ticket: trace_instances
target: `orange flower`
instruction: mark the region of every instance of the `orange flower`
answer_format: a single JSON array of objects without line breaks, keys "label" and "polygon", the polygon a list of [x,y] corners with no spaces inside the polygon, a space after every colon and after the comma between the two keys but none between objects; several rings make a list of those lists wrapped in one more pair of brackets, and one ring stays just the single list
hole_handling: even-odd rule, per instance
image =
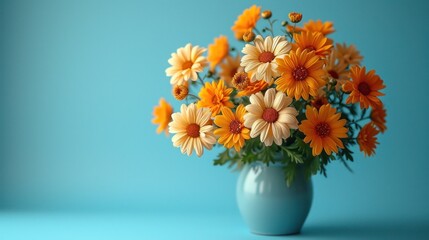
[{"label": "orange flower", "polygon": [[347,82],[343,85],[343,90],[346,92],[351,92],[349,96],[346,101],[347,104],[360,102],[360,108],[367,108],[371,107],[375,108],[382,103],[378,97],[385,95],[378,91],[385,88],[383,82],[379,76],[375,74],[375,70],[372,70],[367,73],[365,67],[361,68],[360,66],[354,66],[350,69],[350,73],[352,80]]},{"label": "orange flower", "polygon": [[377,127],[380,132],[385,133],[383,132],[387,129],[386,124],[386,109],[385,109],[383,104],[372,109],[370,116],[372,123]]},{"label": "orange flower", "polygon": [[[261,91],[269,87],[272,83],[267,83],[266,81],[262,80],[258,80],[253,82],[250,81],[245,88],[238,92],[236,96],[238,97],[249,96],[256,93]],[[253,75],[251,73],[248,73],[249,77]]]},{"label": "orange flower", "polygon": [[310,20],[302,26],[304,31],[319,32],[323,34],[323,35],[327,35],[332,33],[336,31],[335,30],[333,27],[333,23],[329,21],[325,22],[323,22],[320,20],[315,21],[311,20]]},{"label": "orange flower", "polygon": [[287,27],[287,31],[292,33],[296,33],[308,31],[313,32],[318,32],[326,36],[327,35],[332,33],[336,31],[333,27],[333,23],[328,21],[327,22],[323,22],[320,20],[315,21],[311,20],[308,21],[308,22],[304,24],[302,28],[297,26],[289,25]]},{"label": "orange flower", "polygon": [[201,99],[197,104],[198,107],[205,107],[210,108],[213,117],[220,113],[222,107],[227,107],[231,108],[235,106],[230,100],[230,95],[233,90],[232,88],[227,88],[223,80],[217,81],[219,82],[214,81],[211,83],[206,82],[204,87],[200,91],[198,95]]},{"label": "orange flower", "polygon": [[336,49],[334,49],[328,57],[327,57],[325,66],[324,67],[328,83],[330,79],[331,80],[335,80],[336,83],[335,86],[336,91],[339,91],[344,83],[350,80],[349,76],[349,72],[347,68],[348,65],[343,62],[338,60],[335,56],[336,56]]},{"label": "orange flower", "polygon": [[152,123],[154,124],[158,124],[157,132],[158,134],[162,132],[163,131],[165,131],[165,134],[168,135],[168,125],[171,120],[171,116],[173,112],[173,108],[172,107],[165,99],[161,98],[158,106],[154,107],[153,114],[154,118],[152,119]]},{"label": "orange flower", "polygon": [[235,114],[231,110],[230,108],[225,107],[221,109],[222,115],[215,116],[214,122],[219,128],[214,131],[214,134],[220,137],[218,140],[219,143],[224,145],[226,148],[230,148],[234,147],[234,148],[238,153],[244,145],[245,140],[250,139],[250,130],[244,126],[244,115],[246,111],[243,105],[240,104],[237,108]]},{"label": "orange flower", "polygon": [[348,47],[345,43],[341,44],[338,44],[337,42],[336,47],[336,56],[339,60],[347,65],[359,65],[362,60],[363,60],[363,56],[361,56],[359,51],[358,51],[354,45],[349,45]]},{"label": "orange flower", "polygon": [[312,152],[313,156],[320,155],[323,149],[329,156],[333,152],[338,153],[338,148],[344,148],[343,144],[340,138],[346,138],[348,129],[343,126],[347,123],[345,119],[340,119],[341,113],[336,113],[336,109],[327,104],[322,106],[319,111],[313,107],[307,106],[306,111],[306,120],[303,120],[300,126],[299,125],[299,130],[305,134],[304,142],[307,143],[311,142],[310,147],[312,148]]},{"label": "orange flower", "polygon": [[214,43],[209,45],[208,48],[208,54],[207,59],[210,63],[210,69],[213,71],[216,66],[227,56],[228,56],[229,50],[229,45],[227,37],[223,36],[214,39]]},{"label": "orange flower", "polygon": [[260,17],[260,15],[261,7],[259,7],[255,5],[253,5],[253,6],[243,11],[243,13],[239,16],[235,22],[233,27],[231,28],[234,32],[235,33],[235,37],[239,40],[243,40],[243,36],[247,31],[251,31],[256,25]]},{"label": "orange flower", "polygon": [[330,55],[330,50],[333,46],[324,35],[318,32],[313,32],[305,31],[298,34],[294,34],[294,38],[296,42],[293,46],[294,51],[298,48],[304,49],[308,49],[310,51],[315,51],[315,54],[321,57],[326,57],[329,53]]},{"label": "orange flower", "polygon": [[293,97],[298,100],[302,97],[306,100],[310,97],[308,95],[317,96],[319,88],[325,84],[325,81],[323,80],[324,72],[322,68],[324,63],[314,52],[308,52],[308,50],[301,50],[299,47],[296,51],[292,51],[283,58],[277,60],[278,70],[281,75],[275,82],[277,85],[277,90],[285,92],[289,96]]},{"label": "orange flower", "polygon": [[231,86],[231,81],[234,76],[240,69],[241,58],[240,55],[235,56],[237,57],[227,56],[223,62],[219,64],[220,68],[220,72],[219,75],[225,82],[228,86]]},{"label": "orange flower", "polygon": [[360,147],[360,151],[364,152],[365,157],[366,156],[370,156],[375,154],[376,145],[379,144],[377,141],[376,135],[378,134],[378,130],[370,123],[367,123],[361,130],[358,135],[357,140],[358,143]]}]

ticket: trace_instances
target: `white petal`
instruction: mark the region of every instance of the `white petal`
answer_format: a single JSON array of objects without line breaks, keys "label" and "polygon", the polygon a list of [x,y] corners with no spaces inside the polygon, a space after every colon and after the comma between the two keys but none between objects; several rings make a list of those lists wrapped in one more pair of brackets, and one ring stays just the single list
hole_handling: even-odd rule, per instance
[{"label": "white petal", "polygon": [[271,108],[273,105],[275,99],[276,91],[274,88],[272,88],[268,89],[265,93],[264,99],[265,107],[267,108]]}]

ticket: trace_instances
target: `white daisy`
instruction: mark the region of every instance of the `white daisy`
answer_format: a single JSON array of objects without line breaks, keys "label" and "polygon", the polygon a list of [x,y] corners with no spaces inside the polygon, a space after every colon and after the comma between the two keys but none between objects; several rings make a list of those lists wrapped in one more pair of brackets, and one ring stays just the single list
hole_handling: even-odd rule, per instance
[{"label": "white daisy", "polygon": [[208,108],[198,108],[193,103],[188,106],[182,104],[180,112],[172,114],[172,122],[169,123],[169,132],[175,134],[172,139],[173,145],[176,147],[180,147],[183,154],[191,155],[194,149],[199,158],[203,153],[203,147],[210,150],[216,141],[213,131],[213,126],[209,124],[212,114]]},{"label": "white daisy", "polygon": [[176,53],[172,53],[171,57],[168,61],[171,66],[165,70],[167,76],[171,76],[170,83],[173,85],[182,85],[189,80],[196,81],[198,77],[196,73],[202,72],[207,64],[206,58],[202,54],[207,50],[198,46],[192,46],[191,44],[187,44],[186,46],[178,49]]},{"label": "white daisy", "polygon": [[242,51],[245,55],[241,61],[241,66],[245,67],[245,72],[255,72],[252,77],[252,82],[258,80],[264,80],[269,83],[274,79],[271,78],[280,76],[277,70],[277,66],[276,59],[284,57],[291,49],[291,43],[287,42],[284,36],[277,36],[273,38],[271,36],[267,36],[264,40],[262,36],[258,35],[254,41],[254,45],[246,44]]},{"label": "white daisy", "polygon": [[247,128],[251,128],[250,137],[254,138],[260,135],[260,140],[267,146],[272,146],[273,141],[278,145],[282,145],[282,139],[287,139],[290,135],[290,129],[298,129],[298,121],[296,117],[298,114],[297,110],[293,107],[289,107],[292,101],[292,99],[286,96],[286,94],[282,92],[278,92],[273,88],[266,91],[265,95],[259,92],[250,96],[250,104],[245,107],[248,112],[244,116],[244,124]]}]

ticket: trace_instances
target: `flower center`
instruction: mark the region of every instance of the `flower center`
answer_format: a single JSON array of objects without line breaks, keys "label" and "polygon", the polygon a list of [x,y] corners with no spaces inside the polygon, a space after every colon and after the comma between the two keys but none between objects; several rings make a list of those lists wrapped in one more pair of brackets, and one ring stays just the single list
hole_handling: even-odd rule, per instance
[{"label": "flower center", "polygon": [[331,129],[329,125],[325,122],[320,122],[322,123],[318,123],[315,128],[316,130],[317,135],[323,138],[324,137],[328,136],[330,133]]},{"label": "flower center", "polygon": [[307,78],[308,74],[308,70],[304,67],[303,66],[299,66],[297,67],[293,70],[292,74],[295,80],[300,81],[301,81]]},{"label": "flower center", "polygon": [[337,79],[339,78],[339,74],[335,71],[333,70],[329,70],[328,72],[332,78]]},{"label": "flower center", "polygon": [[240,134],[241,132],[242,126],[241,122],[237,121],[238,120],[235,120],[231,121],[231,122],[229,126],[230,132],[234,134]]},{"label": "flower center", "polygon": [[275,58],[274,54],[271,52],[262,52],[259,56],[258,60],[261,62],[265,63],[270,62]]},{"label": "flower center", "polygon": [[369,84],[365,82],[361,82],[360,84],[359,82],[358,88],[359,92],[366,96],[367,95],[369,95],[371,91]]},{"label": "flower center", "polygon": [[200,127],[199,125],[195,123],[193,123],[189,124],[186,128],[186,131],[188,136],[194,138],[196,138],[200,136]]},{"label": "flower center", "polygon": [[271,108],[266,108],[263,113],[262,116],[262,117],[265,121],[269,123],[273,123],[273,122],[277,121],[277,120],[279,116],[278,112],[275,109]]},{"label": "flower center", "polygon": [[308,49],[309,52],[317,50],[313,47],[315,46],[307,46],[306,49]]},{"label": "flower center", "polygon": [[187,61],[182,64],[182,68],[183,70],[191,68],[193,66],[193,62],[191,61]]}]

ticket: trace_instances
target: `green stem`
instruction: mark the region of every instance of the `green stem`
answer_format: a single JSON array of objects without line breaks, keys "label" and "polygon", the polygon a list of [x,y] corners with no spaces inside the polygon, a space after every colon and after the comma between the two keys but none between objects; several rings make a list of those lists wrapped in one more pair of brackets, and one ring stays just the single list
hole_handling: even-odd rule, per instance
[{"label": "green stem", "polygon": [[192,97],[197,99],[200,100],[201,100],[199,97],[193,94],[188,93],[188,97]]}]

